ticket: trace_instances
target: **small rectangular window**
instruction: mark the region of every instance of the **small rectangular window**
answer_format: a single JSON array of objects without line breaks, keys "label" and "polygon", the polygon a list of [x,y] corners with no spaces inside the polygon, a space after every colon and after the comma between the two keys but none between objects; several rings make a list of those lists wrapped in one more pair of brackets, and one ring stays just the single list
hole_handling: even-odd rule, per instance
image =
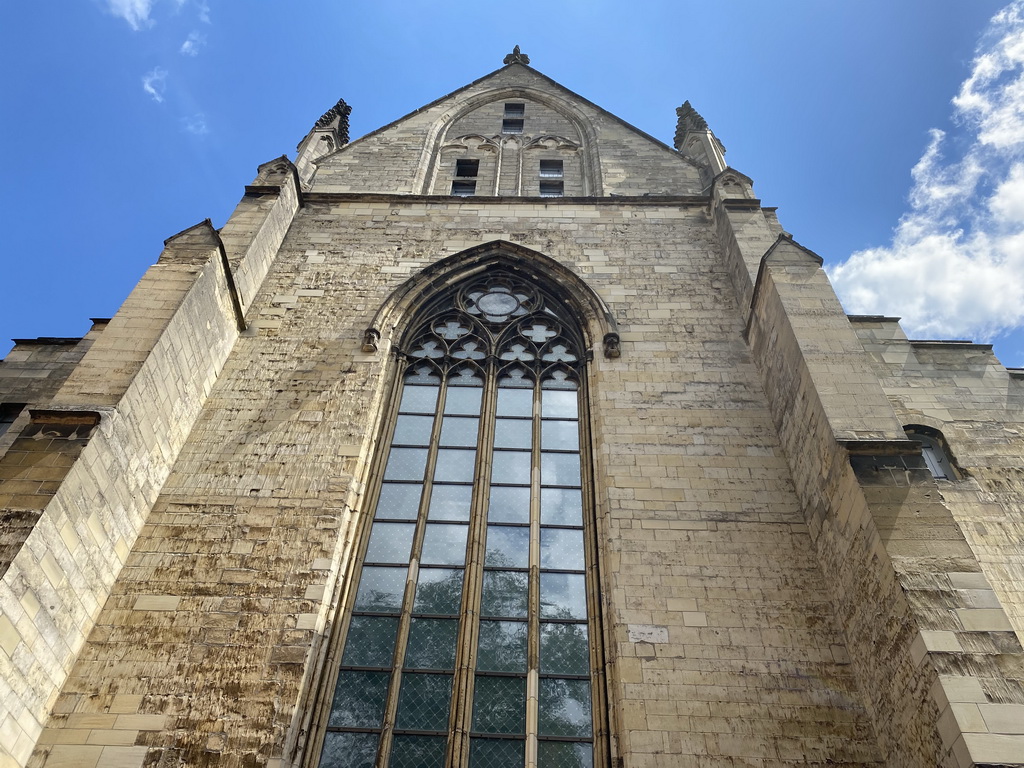
[{"label": "small rectangular window", "polygon": [[525,103],[505,103],[504,108],[504,118],[523,118],[525,115]]},{"label": "small rectangular window", "polygon": [[452,185],[452,190],[451,194],[455,196],[475,196],[476,182],[474,181],[454,181]]},{"label": "small rectangular window", "polygon": [[455,173],[456,177],[465,178],[474,178],[478,176],[479,164],[479,159],[458,159],[456,162],[456,168]]},{"label": "small rectangular window", "polygon": [[540,162],[540,169],[539,174],[541,178],[555,178],[559,179],[563,178],[563,161],[560,159],[542,159]]},{"label": "small rectangular window", "polygon": [[540,183],[540,197],[562,197],[564,193],[563,188],[563,182],[560,180],[557,181],[543,180]]},{"label": "small rectangular window", "polygon": [[519,134],[523,133],[524,125],[524,119],[515,119],[505,118],[502,123],[502,134]]}]

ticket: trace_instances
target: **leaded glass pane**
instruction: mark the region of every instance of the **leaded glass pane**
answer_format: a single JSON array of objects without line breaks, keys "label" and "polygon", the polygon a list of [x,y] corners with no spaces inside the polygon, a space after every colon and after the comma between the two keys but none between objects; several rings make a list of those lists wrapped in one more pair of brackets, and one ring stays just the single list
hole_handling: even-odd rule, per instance
[{"label": "leaded glass pane", "polygon": [[550,420],[542,420],[541,436],[541,448],[548,450],[579,450],[579,426],[578,421]]},{"label": "leaded glass pane", "polygon": [[414,601],[413,612],[420,614],[445,615],[457,615],[460,610],[463,582],[463,569],[442,569],[424,568],[419,571],[417,590]]},{"label": "leaded glass pane", "polygon": [[527,574],[522,572],[504,571],[485,571],[483,583],[480,615],[490,617],[505,617],[516,618],[525,617],[527,613]]},{"label": "leaded glass pane", "polygon": [[397,718],[397,727],[402,729],[436,731],[447,731],[451,696],[452,676],[423,673],[404,673],[402,677]]},{"label": "leaded glass pane", "polygon": [[452,352],[452,356],[457,359],[470,360],[483,360],[486,356],[486,346],[478,339],[469,338],[461,341],[457,345],[453,345]]},{"label": "leaded glass pane", "polygon": [[581,570],[585,569],[583,530],[575,530],[544,528],[541,531],[541,568],[568,570]]},{"label": "leaded glass pane", "polygon": [[568,390],[553,390],[545,388],[542,392],[542,405],[541,412],[543,417],[552,418],[575,419],[578,415],[578,395],[576,391]]},{"label": "leaded glass pane", "polygon": [[347,666],[390,667],[393,662],[394,649],[399,619],[390,617],[362,616],[352,616],[342,663]]},{"label": "leaded glass pane", "polygon": [[554,623],[540,623],[540,672],[546,674],[587,675],[590,671],[590,662],[588,636],[588,630],[586,624]]},{"label": "leaded glass pane", "polygon": [[[474,387],[478,388],[482,387],[484,382],[479,370],[471,366],[464,366],[455,371],[454,374],[449,377],[448,382],[449,389],[452,387]],[[463,411],[454,411],[446,410],[446,413],[463,413]],[[466,413],[472,413],[472,411],[466,411]],[[463,406],[456,406],[460,408]]]},{"label": "leaded glass pane", "polygon": [[428,514],[428,518],[432,520],[450,520],[469,521],[472,498],[472,485],[447,485],[435,484],[432,490]]},{"label": "leaded glass pane", "polygon": [[472,730],[480,733],[523,734],[525,729],[525,697],[526,691],[525,678],[517,677],[500,677],[484,675],[476,675],[475,682]]},{"label": "leaded glass pane", "polygon": [[530,481],[530,453],[523,451],[499,451],[495,450],[493,456],[492,482],[504,484],[515,484],[528,485]]},{"label": "leaded glass pane", "polygon": [[584,576],[580,574],[567,574],[542,572],[540,576],[540,588],[541,616],[545,618],[578,619],[586,619],[586,606]]},{"label": "leaded glass pane", "polygon": [[553,328],[549,323],[542,321],[528,321],[519,328],[522,335],[539,345],[543,344],[552,338],[558,335],[557,326]]},{"label": "leaded glass pane", "polygon": [[473,738],[471,742],[470,753],[470,768],[516,768],[524,764],[524,740]]},{"label": "leaded glass pane", "polygon": [[546,390],[569,390],[576,391],[578,388],[578,384],[571,376],[569,371],[565,369],[555,369],[542,383],[542,388]]},{"label": "leaded glass pane", "polygon": [[524,568],[528,566],[529,554],[529,529],[524,527],[516,527],[496,525],[489,525],[487,531],[485,565],[491,567],[518,568]]},{"label": "leaded glass pane", "polygon": [[585,742],[539,741],[538,746],[538,768],[593,768],[593,744]]},{"label": "leaded glass pane", "polygon": [[439,449],[437,453],[437,458],[434,476],[435,481],[444,482],[472,482],[474,478],[476,450],[472,449]]},{"label": "leaded glass pane", "polygon": [[565,344],[555,343],[546,350],[541,358],[546,362],[575,362],[577,358],[569,349]]},{"label": "leaded glass pane", "polygon": [[379,672],[355,670],[344,670],[339,675],[329,718],[328,725],[338,727],[363,727],[374,728],[379,727],[382,720],[389,681],[391,676],[390,672]]},{"label": "leaded glass pane", "polygon": [[394,737],[390,761],[390,768],[443,768],[444,764],[447,738],[442,736],[416,736],[399,734]]},{"label": "leaded glass pane", "polygon": [[415,527],[414,523],[376,522],[372,526],[370,539],[365,559],[366,562],[383,563],[409,563],[411,547]]},{"label": "leaded glass pane", "polygon": [[427,523],[425,532],[421,560],[425,564],[450,565],[462,565],[465,560],[468,526],[456,524]]},{"label": "leaded glass pane", "polygon": [[420,448],[392,448],[389,457],[384,476],[384,480],[406,480],[419,481],[423,480],[427,457],[427,450]]},{"label": "leaded glass pane", "polygon": [[328,732],[325,736],[324,744],[320,762],[320,768],[373,768],[376,756],[379,738],[378,733]]},{"label": "leaded glass pane", "polygon": [[429,444],[433,420],[433,416],[400,415],[397,420],[395,431],[392,444],[418,445],[425,446]]},{"label": "leaded glass pane", "polygon": [[417,484],[384,483],[382,486],[375,515],[376,519],[416,519],[423,485]]},{"label": "leaded glass pane", "polygon": [[454,668],[458,621],[453,619],[440,619],[412,618],[409,639],[404,666],[408,668],[449,670]]},{"label": "leaded glass pane", "polygon": [[488,522],[525,523],[529,522],[530,496],[530,489],[526,487],[513,487],[491,486],[488,516]]},{"label": "leaded glass pane", "polygon": [[398,612],[401,608],[407,575],[407,567],[381,567],[363,566],[359,587],[356,598],[355,610],[370,612]]},{"label": "leaded glass pane", "polygon": [[585,737],[591,735],[592,729],[590,683],[586,680],[574,680],[551,678],[541,678],[540,683],[538,733],[543,736],[570,736]]},{"label": "leaded glass pane", "polygon": [[512,343],[498,355],[502,361],[517,361],[528,362],[534,360],[536,356],[530,350],[526,344],[520,343]]},{"label": "leaded glass pane", "polygon": [[[512,368],[503,372],[499,379],[498,386],[501,388],[523,388],[532,390],[534,386],[534,382],[524,369]],[[510,415],[500,410],[498,415]]]},{"label": "leaded glass pane", "polygon": [[478,387],[450,387],[447,390],[444,410],[444,414],[473,415],[479,415],[481,406],[482,388]]},{"label": "leaded glass pane", "polygon": [[500,387],[498,391],[496,410],[497,416],[520,416],[527,417],[532,416],[533,400],[533,389]]},{"label": "leaded glass pane", "polygon": [[438,393],[438,388],[434,386],[419,386],[407,384],[404,388],[399,410],[403,413],[420,413],[431,414],[435,412]]},{"label": "leaded glass pane", "polygon": [[475,447],[477,443],[477,439],[479,419],[468,417],[448,417],[443,419],[439,445],[448,446]]},{"label": "leaded glass pane", "polygon": [[548,525],[582,525],[582,498],[581,491],[577,489],[541,488],[541,523]]},{"label": "leaded glass pane", "polygon": [[479,643],[477,669],[486,672],[516,672],[525,673],[527,665],[527,636],[528,628],[526,622],[494,621],[481,621],[479,627]]},{"label": "leaded glass pane", "polygon": [[442,338],[449,340],[455,340],[470,333],[470,329],[465,322],[459,319],[447,318],[438,322],[433,329],[436,334]]},{"label": "leaded glass pane", "polygon": [[497,419],[495,425],[495,448],[514,448],[527,449],[531,447],[532,441],[532,420],[526,419]]},{"label": "leaded glass pane", "polygon": [[581,486],[581,474],[579,454],[575,453],[566,454],[543,452],[541,456],[541,480],[544,485]]}]

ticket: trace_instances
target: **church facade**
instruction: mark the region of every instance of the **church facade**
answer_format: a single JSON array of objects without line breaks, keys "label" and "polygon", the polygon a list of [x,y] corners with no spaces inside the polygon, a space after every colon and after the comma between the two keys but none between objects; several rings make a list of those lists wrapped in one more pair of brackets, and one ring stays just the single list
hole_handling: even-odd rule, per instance
[{"label": "church facade", "polygon": [[751,179],[726,165],[722,143],[687,102],[671,148],[539,73],[517,48],[497,71],[351,143],[343,100],[325,114],[289,157],[265,162],[222,229],[206,221],[173,236],[119,311],[80,339],[19,339],[0,370],[0,768],[353,767],[722,768],[792,766],[1024,766],[1024,371],[1004,368],[986,344],[908,340],[893,317],[845,315],[816,254],[799,245],[755,195]]}]

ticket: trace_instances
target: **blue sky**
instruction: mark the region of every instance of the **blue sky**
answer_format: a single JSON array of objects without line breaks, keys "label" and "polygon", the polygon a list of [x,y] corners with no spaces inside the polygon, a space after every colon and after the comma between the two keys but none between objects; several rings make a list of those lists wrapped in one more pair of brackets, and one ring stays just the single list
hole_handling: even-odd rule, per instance
[{"label": "blue sky", "polygon": [[341,96],[352,105],[353,139],[499,67],[503,56],[518,43],[537,69],[669,144],[675,128],[675,107],[689,98],[728,149],[727,162],[754,179],[756,191],[798,241],[822,255],[849,312],[901,315],[910,337],[991,340],[1005,365],[1024,367],[1024,0],[906,0],[731,2],[569,0],[517,5],[349,0],[69,0],[63,3],[4,3],[0,9],[6,44],[0,50],[0,136],[7,151],[0,243],[4,292],[0,305],[0,355],[7,353],[7,337],[78,336],[89,328],[88,318],[112,316],[169,236],[207,217],[222,226],[261,162],[293,151],[315,120]]}]

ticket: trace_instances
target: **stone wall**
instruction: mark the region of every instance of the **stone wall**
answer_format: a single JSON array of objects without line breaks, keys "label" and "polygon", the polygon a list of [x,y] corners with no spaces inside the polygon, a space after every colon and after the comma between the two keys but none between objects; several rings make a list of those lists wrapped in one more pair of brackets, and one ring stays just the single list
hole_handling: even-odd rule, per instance
[{"label": "stone wall", "polygon": [[[101,413],[103,419],[86,446],[76,445],[72,463],[59,469],[66,473],[60,486],[32,514],[38,519],[23,528],[17,548],[0,588],[3,609],[0,698],[0,765],[25,765],[60,690],[115,583],[154,502],[241,329],[240,300],[223,242],[207,221],[170,239],[159,261],[146,274],[101,335],[48,402],[52,411]],[[299,201],[294,178],[282,179],[278,194],[242,203],[230,241],[235,265],[249,294],[255,291]],[[87,749],[64,754],[107,766],[138,752],[132,745],[143,721],[128,717],[109,729],[117,733],[83,739]],[[33,437],[22,430],[19,440]]]},{"label": "stone wall", "polygon": [[[596,355],[591,374],[592,411],[602,574],[614,750],[624,766],[674,766],[683,761],[879,764],[876,742],[831,605],[753,361],[742,338],[743,323],[701,203],[474,200],[308,195],[247,317],[256,334],[241,336],[174,467],[57,706],[33,765],[49,765],[100,740],[131,739],[139,764],[296,765],[305,757],[305,722],[341,603],[364,512],[362,501],[392,374],[386,353],[393,328],[383,328],[380,353],[361,352],[362,333],[391,291],[428,264],[481,243],[506,240],[540,252],[578,273],[602,297],[619,323],[623,355],[614,361]],[[147,719],[129,738],[117,724],[128,715]]]},{"label": "stone wall", "polygon": [[[886,761],[903,766],[1016,764],[1024,752],[1024,742],[1010,722],[1020,711],[1018,669],[1024,659],[1018,642],[1004,636],[1008,625],[993,591],[971,595],[968,583],[984,591],[981,568],[958,523],[902,427],[871,370],[876,366],[852,332],[814,254],[802,252],[784,237],[765,254],[755,283],[748,331],[817,549],[858,676],[870,695],[869,704]],[[975,708],[980,703],[991,708],[991,728]]]}]

